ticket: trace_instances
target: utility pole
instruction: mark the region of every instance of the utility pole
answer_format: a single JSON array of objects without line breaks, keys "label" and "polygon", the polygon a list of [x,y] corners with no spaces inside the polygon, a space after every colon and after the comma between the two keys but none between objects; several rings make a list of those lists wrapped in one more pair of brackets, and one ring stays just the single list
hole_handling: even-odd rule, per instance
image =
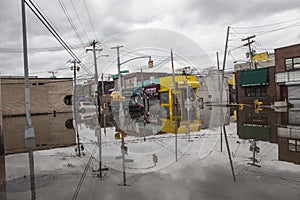
[{"label": "utility pole", "polygon": [[120,60],[119,49],[123,47],[123,46],[116,45],[118,46],[114,47],[111,47],[111,49],[117,49],[117,59],[118,75],[118,86],[120,94],[121,96],[122,94],[122,87],[121,83],[122,84],[120,71],[120,67],[121,65]]},{"label": "utility pole", "polygon": [[106,105],[104,108],[104,102],[103,104],[104,100],[104,98],[105,94],[104,96],[105,91],[104,84],[104,79],[103,75],[104,77],[103,72],[101,77],[102,83],[102,87],[101,85],[102,89],[102,102],[103,112],[104,126],[104,133],[106,138],[106,113],[104,109],[105,107],[106,109]]},{"label": "utility pole", "polygon": [[102,49],[96,49],[96,44],[99,43],[94,40],[91,44],[92,48],[93,49],[86,49],[86,51],[93,51],[94,62],[95,72],[94,78],[96,82],[97,86],[97,99],[96,103],[97,109],[98,122],[99,126],[98,138],[99,152],[99,176],[101,180],[103,178],[102,173],[102,141],[101,124],[101,115],[100,98],[100,91],[98,79],[98,73],[97,64],[96,51],[102,51]]},{"label": "utility pole", "polygon": [[[218,73],[219,90],[220,100],[220,101],[222,105],[222,95],[223,91],[222,90],[224,89],[221,89],[223,85],[223,82],[221,86],[220,75],[220,71],[219,56],[218,52],[216,52],[217,61]],[[220,115],[220,150],[222,153],[223,149],[223,135],[222,131],[223,117],[224,116]],[[222,106],[220,106],[220,110],[222,113],[221,109],[223,109]]]},{"label": "utility pole", "polygon": [[[243,44],[243,46],[248,46],[249,50],[250,62],[250,70],[253,66],[253,49],[251,49],[251,44],[255,42],[254,40],[250,40],[255,37],[257,36],[253,35],[251,36],[250,36],[241,40],[242,41],[246,41],[247,39],[247,43]],[[256,66],[255,67],[256,69]]]},{"label": "utility pole", "polygon": [[[230,163],[232,173],[234,182],[236,181],[235,173],[234,171],[233,164],[231,156],[231,153],[227,136],[226,128],[224,122],[223,125],[223,129],[227,151]],[[225,45],[225,49],[223,62],[222,77],[222,85],[221,90],[223,90],[224,75],[226,63],[227,50],[228,46],[229,34],[230,30],[230,26],[227,27],[227,32]],[[223,109],[221,109],[221,112],[222,122],[224,117],[223,110]]]},{"label": "utility pole", "polygon": [[177,101],[176,88],[176,84],[174,72],[173,54],[172,49],[171,48],[171,58],[172,74],[173,91],[173,97],[174,111],[173,118],[174,116],[175,124],[174,130],[175,136],[175,158],[176,162],[178,161],[177,144],[177,134],[178,130],[177,127],[178,123],[177,118]]},{"label": "utility pole", "polygon": [[74,60],[70,62],[74,65],[72,67],[71,65],[71,70],[73,70],[74,81],[73,86],[74,84],[73,89],[73,108],[75,125],[75,129],[77,137],[77,148],[79,157],[81,156],[80,141],[78,129],[77,125],[77,121],[76,106],[76,72],[80,70],[80,67],[79,67],[75,65],[81,62]]},{"label": "utility pole", "polygon": [[27,43],[26,22],[25,4],[24,0],[21,0],[22,23],[23,42],[23,46],[24,68],[24,72],[25,92],[25,96],[26,118],[25,139],[26,146],[28,150],[29,156],[30,179],[31,183],[31,199],[36,199],[35,187],[35,183],[34,164],[33,151],[35,148],[35,134],[33,126],[32,126],[30,106],[30,98],[29,79],[28,58]]},{"label": "utility pole", "polygon": [[59,72],[56,71],[48,71],[48,73],[52,74],[51,78],[53,79],[56,78],[55,74]]}]

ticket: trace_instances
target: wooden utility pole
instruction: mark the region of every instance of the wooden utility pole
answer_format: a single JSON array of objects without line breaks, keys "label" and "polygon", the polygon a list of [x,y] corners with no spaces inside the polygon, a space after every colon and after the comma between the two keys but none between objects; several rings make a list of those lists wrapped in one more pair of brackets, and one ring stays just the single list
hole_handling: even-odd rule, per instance
[{"label": "wooden utility pole", "polygon": [[98,78],[99,80],[98,73],[97,64],[96,51],[102,51],[102,49],[96,49],[96,45],[98,42],[97,43],[94,39],[93,41],[90,45],[92,46],[92,49],[86,49],[86,51],[93,51],[94,65],[95,70],[94,79],[96,83],[97,92],[96,109],[97,107],[96,111],[99,127],[97,134],[100,134],[96,137],[98,138],[99,154],[99,176],[101,180],[103,178],[102,173],[102,142],[101,123],[101,116],[100,97],[100,92],[99,83]]},{"label": "wooden utility pole", "polygon": [[75,65],[79,63],[79,61],[74,60],[70,62],[74,65],[72,67],[71,65],[71,70],[73,70],[74,81],[73,86],[73,110],[74,114],[75,128],[77,139],[77,147],[79,158],[81,155],[80,144],[80,140],[79,133],[77,125],[77,121],[76,104],[76,72],[80,70],[80,67],[79,67]]},{"label": "wooden utility pole", "polygon": [[[223,124],[223,128],[224,134],[227,150],[228,155],[230,163],[232,174],[233,176],[233,180],[236,181],[236,179],[234,171],[233,164],[231,156],[231,153],[228,140],[226,130],[225,124]],[[228,44],[229,34],[230,30],[230,26],[228,26],[227,31],[225,46],[224,57],[223,61],[222,76],[222,84],[223,86],[224,78],[224,74],[226,63]],[[221,110],[222,120],[224,115],[223,113],[223,109],[221,109]]]},{"label": "wooden utility pole", "polygon": [[[220,72],[219,59],[219,55],[217,51],[216,54],[217,59],[218,75],[219,89],[220,97],[220,101],[222,105],[222,96],[223,92],[222,90],[224,89],[221,89],[223,85],[221,85],[220,76]],[[223,135],[222,131],[223,133],[222,129],[223,117],[224,116],[220,115],[220,150],[222,153],[223,149],[223,136],[221,135]],[[223,109],[221,105],[220,107],[220,110]]]},{"label": "wooden utility pole", "polygon": [[[246,41],[247,39],[247,43],[246,43],[242,46],[248,46],[249,50],[250,62],[250,69],[253,68],[253,50],[251,48],[251,44],[255,42],[254,40],[250,41],[252,38],[257,37],[254,35],[252,36],[250,36],[241,40],[242,41]],[[256,69],[256,64],[255,67]]]},{"label": "wooden utility pole", "polygon": [[119,49],[123,47],[123,46],[116,45],[118,46],[114,47],[111,47],[111,49],[117,49],[117,59],[118,75],[118,86],[120,94],[121,96],[122,94],[122,84],[121,86],[122,82],[121,80],[120,65],[121,67],[120,58]]}]

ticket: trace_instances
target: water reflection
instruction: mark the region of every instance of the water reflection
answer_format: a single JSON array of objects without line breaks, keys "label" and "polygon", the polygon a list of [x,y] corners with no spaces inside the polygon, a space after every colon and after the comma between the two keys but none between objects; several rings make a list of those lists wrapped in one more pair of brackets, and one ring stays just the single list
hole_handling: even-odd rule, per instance
[{"label": "water reflection", "polygon": [[278,144],[278,160],[283,161],[291,162],[296,164],[300,164],[300,122],[299,118],[300,114],[300,110],[290,109],[285,112],[275,112],[271,109],[265,108],[262,111],[258,112],[253,109],[248,108],[243,110],[239,110],[237,114],[237,133],[240,139],[253,140],[249,148],[253,153],[252,160],[254,165],[255,159],[255,155],[259,153],[260,149],[259,145],[256,143],[259,141],[263,141]]},{"label": "water reflection", "polygon": [[[35,138],[36,150],[41,150],[60,147],[69,146],[75,144],[76,140],[73,127],[72,126],[72,113],[66,113],[64,114],[57,114],[55,118],[53,115],[46,115],[32,116],[32,123],[34,127],[35,131]],[[27,152],[27,150],[24,138],[25,138],[24,133],[26,122],[26,117],[12,117],[10,118],[4,118],[3,121],[4,143],[5,150],[5,154],[11,154],[18,153]]]},{"label": "water reflection", "polygon": [[[26,117],[19,117],[3,118],[3,136],[1,133],[0,136],[0,199],[7,199],[7,194],[30,191],[31,200],[37,199],[36,190],[35,166],[34,151],[50,149],[74,145],[76,141],[73,124],[72,113],[64,113],[66,114],[46,115],[32,116],[32,121],[35,131],[35,138],[25,139],[24,133],[25,131]],[[6,160],[5,156],[13,154],[27,153],[28,158],[24,157],[28,162],[22,163],[18,162],[18,166],[14,166],[14,170],[20,168],[26,168],[27,165],[29,169],[26,173],[29,173],[29,179],[27,179],[27,174],[24,174],[22,179],[21,177],[16,179],[17,174],[13,174],[13,180],[11,180],[12,176],[7,179],[7,170],[10,171],[11,169],[6,167]],[[29,193],[25,193],[25,199],[28,194]],[[18,182],[17,179],[21,179]]]},{"label": "water reflection", "polygon": [[4,142],[2,132],[2,127],[0,127],[0,199],[6,200],[6,176],[5,161],[4,146]]}]

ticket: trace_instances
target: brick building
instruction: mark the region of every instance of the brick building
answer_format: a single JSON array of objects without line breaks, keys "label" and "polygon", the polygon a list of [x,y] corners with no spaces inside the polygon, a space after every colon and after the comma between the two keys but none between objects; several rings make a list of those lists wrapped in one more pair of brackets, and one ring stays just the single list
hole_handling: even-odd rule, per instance
[{"label": "brick building", "polygon": [[254,69],[251,69],[239,71],[236,72],[236,80],[237,86],[236,84],[237,101],[238,103],[249,104],[253,104],[256,99],[263,102],[264,105],[269,105],[275,102],[277,97],[276,94],[275,71],[275,66],[270,67]]},{"label": "brick building", "polygon": [[286,100],[295,107],[300,107],[300,44],[296,44],[294,45],[288,46],[276,49],[275,50],[275,58],[276,72],[277,94],[277,100],[280,101]]},{"label": "brick building", "polygon": [[[49,78],[43,78],[31,77],[29,80],[30,86],[31,114],[45,114],[54,112],[59,113],[72,112],[72,106],[66,104],[72,95],[73,89],[73,85],[72,78],[57,78],[53,79]],[[25,115],[25,102],[24,81],[24,77],[1,77],[1,89],[2,111],[2,115],[6,116]]]}]

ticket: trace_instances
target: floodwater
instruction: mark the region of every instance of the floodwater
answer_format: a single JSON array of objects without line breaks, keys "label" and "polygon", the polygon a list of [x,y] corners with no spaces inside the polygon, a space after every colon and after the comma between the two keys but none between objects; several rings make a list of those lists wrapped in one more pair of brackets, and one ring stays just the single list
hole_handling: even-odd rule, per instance
[{"label": "floodwater", "polygon": [[[236,110],[236,121],[231,108],[205,107],[200,111],[199,130],[188,132],[187,124],[183,123],[178,127],[187,126],[184,132],[176,134],[163,132],[156,115],[146,119],[138,114],[134,115],[121,116],[105,110],[99,121],[96,112],[77,113],[76,117],[77,125],[74,129],[72,113],[52,115],[32,116],[33,126],[35,130],[34,147],[30,146],[33,142],[24,140],[25,117],[3,118],[3,135],[0,148],[0,199],[134,199],[289,199],[299,199],[300,193],[300,111],[294,109],[278,112],[268,108],[264,108],[260,111],[248,108],[241,110]],[[224,121],[224,128],[220,125],[219,121]],[[225,119],[219,118],[221,112]]]}]

